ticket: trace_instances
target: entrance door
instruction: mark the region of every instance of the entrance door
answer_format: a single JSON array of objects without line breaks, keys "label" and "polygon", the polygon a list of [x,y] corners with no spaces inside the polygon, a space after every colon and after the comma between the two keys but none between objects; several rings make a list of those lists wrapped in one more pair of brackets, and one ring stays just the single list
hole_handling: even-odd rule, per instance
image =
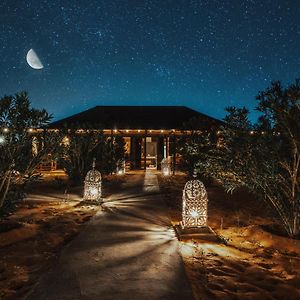
[{"label": "entrance door", "polygon": [[146,140],[146,168],[152,169],[156,169],[157,167],[157,142],[152,139],[151,137],[147,137]]}]

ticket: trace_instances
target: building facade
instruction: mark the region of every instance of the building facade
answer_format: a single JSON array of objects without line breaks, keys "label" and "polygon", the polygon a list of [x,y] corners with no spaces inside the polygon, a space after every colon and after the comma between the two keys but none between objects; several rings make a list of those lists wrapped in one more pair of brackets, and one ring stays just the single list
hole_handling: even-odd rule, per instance
[{"label": "building facade", "polygon": [[66,129],[76,129],[81,132],[88,130],[98,130],[112,137],[119,136],[123,137],[125,141],[126,157],[126,163],[133,169],[148,169],[146,168],[160,169],[160,163],[163,158],[171,158],[175,166],[178,158],[178,152],[177,143],[179,138],[190,135],[194,131],[217,131],[222,122],[218,120],[186,107],[182,106],[97,106],[90,109],[50,124],[50,128],[55,130]]}]

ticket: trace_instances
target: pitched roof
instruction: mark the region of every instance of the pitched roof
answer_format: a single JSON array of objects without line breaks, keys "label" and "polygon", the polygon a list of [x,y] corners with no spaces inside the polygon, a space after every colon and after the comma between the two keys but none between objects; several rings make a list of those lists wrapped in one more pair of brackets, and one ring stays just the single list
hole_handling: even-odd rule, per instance
[{"label": "pitched roof", "polygon": [[180,129],[187,128],[183,125],[193,119],[199,121],[201,129],[214,127],[220,125],[222,122],[216,119],[184,106],[98,106],[71,116],[52,123],[48,126],[51,128],[69,128],[73,127],[77,128],[104,129]]}]

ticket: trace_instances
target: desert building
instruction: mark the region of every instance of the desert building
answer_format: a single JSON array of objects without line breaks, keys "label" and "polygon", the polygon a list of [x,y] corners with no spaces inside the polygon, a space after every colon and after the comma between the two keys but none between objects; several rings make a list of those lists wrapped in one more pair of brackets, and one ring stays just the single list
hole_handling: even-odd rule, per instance
[{"label": "desert building", "polygon": [[124,138],[126,145],[126,163],[129,164],[131,169],[144,169],[148,168],[159,169],[161,160],[167,157],[172,157],[174,164],[176,164],[178,138],[190,135],[194,131],[217,131],[222,122],[216,119],[184,106],[97,106],[90,109],[52,123],[49,128],[59,130],[65,128],[75,128],[83,132],[86,130],[98,130],[111,137],[120,136]]}]

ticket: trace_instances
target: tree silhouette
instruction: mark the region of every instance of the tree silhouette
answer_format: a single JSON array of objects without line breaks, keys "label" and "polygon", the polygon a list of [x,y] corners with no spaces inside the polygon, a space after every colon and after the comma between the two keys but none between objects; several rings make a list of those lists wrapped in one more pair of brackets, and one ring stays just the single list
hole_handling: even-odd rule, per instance
[{"label": "tree silhouette", "polygon": [[[0,209],[4,206],[12,204],[13,201],[19,200],[22,196],[26,183],[37,177],[36,167],[56,148],[57,137],[55,133],[51,133],[43,130],[52,118],[44,109],[40,110],[31,107],[27,92],[20,92],[13,96],[4,96],[0,101]],[[33,152],[33,141],[36,149]],[[39,127],[39,131],[33,130]]]},{"label": "tree silhouette", "polygon": [[248,111],[244,108],[240,109],[233,107],[227,109],[228,114],[225,118],[226,125],[222,128],[220,136],[222,147],[216,147],[208,153],[205,165],[205,172],[221,181],[228,191],[232,191],[238,187],[244,186],[269,203],[278,215],[278,220],[283,226],[290,237],[298,237],[300,233],[300,188],[299,184],[300,176],[300,91],[299,79],[293,84],[284,89],[280,82],[273,82],[270,88],[259,93],[257,97],[258,103],[257,110],[262,114],[257,122],[252,124],[248,117]]}]

